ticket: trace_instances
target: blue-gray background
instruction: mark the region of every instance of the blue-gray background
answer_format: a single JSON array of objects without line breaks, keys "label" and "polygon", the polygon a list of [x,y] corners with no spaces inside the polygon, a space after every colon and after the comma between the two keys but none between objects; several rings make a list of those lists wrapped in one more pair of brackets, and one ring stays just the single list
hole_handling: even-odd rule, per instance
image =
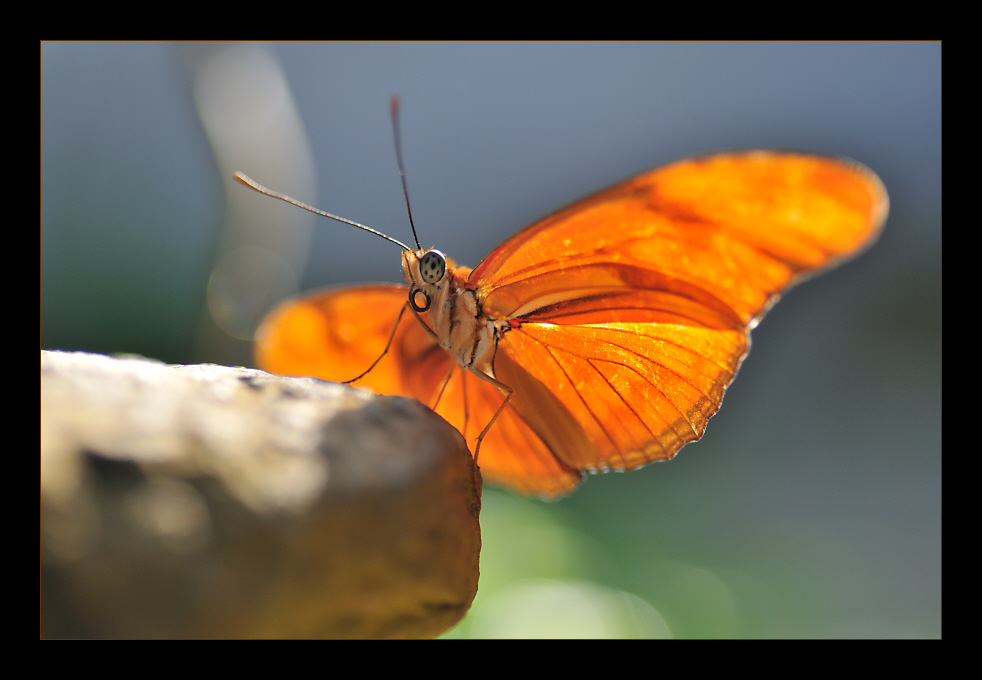
[{"label": "blue-gray background", "polygon": [[[308,135],[318,174],[318,205],[409,241],[386,106],[391,93],[401,94],[403,142],[411,199],[421,240],[472,266],[502,240],[537,218],[594,190],[678,158],[731,149],[776,148],[855,158],[879,173],[891,196],[891,215],[879,243],[859,259],[791,291],[754,332],[752,352],[703,439],[670,463],[589,479],[573,496],[551,505],[490,491],[486,496],[484,574],[475,616],[518,606],[501,594],[517,584],[574,583],[630,592],[652,605],[675,636],[937,636],[941,634],[941,49],[938,43],[434,44],[290,43],[269,46],[284,71]],[[223,216],[222,182],[197,115],[181,47],[160,43],[46,43],[41,46],[41,348],[137,353],[172,362],[189,362]],[[401,280],[397,249],[370,235],[328,222],[318,225],[301,288],[356,281]],[[465,621],[456,635],[502,630]],[[241,168],[261,180],[262,168]]]}]

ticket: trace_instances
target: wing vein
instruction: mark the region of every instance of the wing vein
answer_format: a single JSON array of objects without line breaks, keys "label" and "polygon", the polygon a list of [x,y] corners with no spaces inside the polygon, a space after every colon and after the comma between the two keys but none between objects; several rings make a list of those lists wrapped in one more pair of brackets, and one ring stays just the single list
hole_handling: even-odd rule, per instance
[{"label": "wing vein", "polygon": [[[661,343],[673,346],[691,355],[702,359],[718,367],[732,376],[733,372],[730,367],[712,358],[699,353],[691,348],[672,340],[658,336],[649,335],[635,331],[607,326],[603,326],[607,330],[612,331],[622,335],[639,336]],[[595,325],[570,325],[563,328],[578,328],[586,330],[592,329],[596,327]],[[610,343],[616,346],[636,354],[638,353],[615,343]],[[708,378],[713,378],[703,373],[699,373]]]},{"label": "wing vein", "polygon": [[[668,366],[642,354],[632,349],[606,339],[595,339],[595,342],[618,348],[635,356],[655,364],[670,373],[676,376],[683,382],[691,387],[708,400],[712,401],[710,395],[706,394],[697,386],[693,384],[685,377]],[[586,356],[572,350],[563,349],[568,353],[579,358],[589,362],[591,360]],[[601,361],[627,367],[641,375],[638,371],[632,367],[609,360],[603,359],[597,359]],[[656,385],[642,375],[641,377],[647,382],[657,389],[668,399],[662,390]],[[704,376],[711,379],[713,376]],[[697,356],[702,356],[692,352]],[[727,368],[728,373],[732,374]]]},{"label": "wing vein", "polygon": [[559,361],[548,344],[536,338],[530,338],[543,346],[556,365],[563,374],[584,407],[591,415],[609,441],[616,450],[617,446],[614,440],[604,425],[596,415],[585,400],[566,370]]},{"label": "wing vein", "polygon": [[[664,451],[665,450],[657,436],[629,402],[624,397],[605,375],[594,365],[593,360],[586,360],[596,372],[602,378],[621,401],[634,415],[648,433],[653,441]],[[627,464],[620,452],[617,453],[622,463]],[[614,362],[605,362],[609,364]],[[643,380],[645,376],[641,376]],[[658,389],[656,385],[654,389]]]}]

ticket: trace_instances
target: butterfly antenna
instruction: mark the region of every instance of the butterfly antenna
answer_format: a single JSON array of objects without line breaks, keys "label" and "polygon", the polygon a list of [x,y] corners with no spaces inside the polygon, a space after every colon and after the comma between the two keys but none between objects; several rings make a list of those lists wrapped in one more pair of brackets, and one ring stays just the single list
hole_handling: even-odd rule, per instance
[{"label": "butterfly antenna", "polygon": [[265,195],[281,200],[319,215],[354,226],[379,236],[399,246],[404,250],[411,250],[411,248],[399,241],[365,225],[328,213],[303,203],[283,194],[271,190],[259,184],[241,172],[236,172],[234,176],[235,180]]},{"label": "butterfly antenna", "polygon": [[411,212],[409,199],[401,150],[401,145],[399,125],[399,113],[400,101],[398,95],[393,95],[390,99],[390,111],[393,128],[396,157],[404,194],[408,215],[414,238],[418,250],[422,250],[416,232]]}]

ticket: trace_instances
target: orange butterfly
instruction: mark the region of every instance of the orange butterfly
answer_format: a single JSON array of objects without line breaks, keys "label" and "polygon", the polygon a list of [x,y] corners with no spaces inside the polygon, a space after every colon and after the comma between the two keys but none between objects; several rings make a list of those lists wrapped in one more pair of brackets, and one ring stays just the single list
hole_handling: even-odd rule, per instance
[{"label": "orange butterfly", "polygon": [[329,290],[284,303],[269,316],[257,334],[256,361],[261,368],[276,373],[346,381],[370,367],[389,345],[388,353],[356,384],[380,393],[411,396],[430,406],[479,447],[482,476],[522,493],[551,497],[570,492],[587,472],[630,469],[673,457],[683,445],[700,438],[749,349],[750,332],[784,289],[813,273],[856,254],[875,239],[888,213],[888,195],[876,174],[857,163],[795,154],[756,151],[681,161],[640,175],[561,210],[513,235],[473,269],[457,265],[439,251],[405,248],[402,258],[406,286],[367,285]]}]

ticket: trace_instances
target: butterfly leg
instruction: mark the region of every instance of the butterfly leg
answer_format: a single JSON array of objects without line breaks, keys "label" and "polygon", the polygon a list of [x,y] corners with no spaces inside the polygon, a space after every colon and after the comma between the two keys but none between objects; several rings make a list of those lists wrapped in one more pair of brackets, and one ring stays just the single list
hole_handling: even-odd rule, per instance
[{"label": "butterfly leg", "polygon": [[456,364],[451,360],[447,374],[443,380],[435,402],[431,407],[435,412],[437,408],[454,370],[456,368]]},{"label": "butterfly leg", "polygon": [[[431,409],[435,411],[449,382],[456,365],[451,361],[448,371],[442,383],[436,399]],[[433,342],[439,345],[439,338],[436,334],[422,319],[420,315],[416,310],[412,310],[417,320],[424,331]]]},{"label": "butterfly leg", "polygon": [[356,382],[370,373],[384,356],[388,353],[395,334],[404,313],[408,306],[408,302],[402,306],[402,307],[388,339],[387,343],[383,351],[377,359],[372,363],[370,367],[356,377],[346,381],[344,381],[340,384],[350,384]]},{"label": "butterfly leg", "polygon": [[466,443],[467,435],[467,431],[469,420],[469,406],[468,401],[467,380],[461,380],[461,386],[463,399],[464,413],[464,417],[463,426],[461,431]]},{"label": "butterfly leg", "polygon": [[[414,310],[412,310],[415,317],[428,337],[432,340],[439,345],[440,343],[439,337],[437,335],[422,319],[419,313]],[[404,305],[403,312],[405,309]]]},{"label": "butterfly leg", "polygon": [[492,418],[484,428],[478,437],[474,455],[475,466],[477,463],[481,444],[485,436],[504,409],[511,397],[513,392],[512,388],[489,376],[471,367],[468,369],[472,374],[506,393],[506,396]]}]

